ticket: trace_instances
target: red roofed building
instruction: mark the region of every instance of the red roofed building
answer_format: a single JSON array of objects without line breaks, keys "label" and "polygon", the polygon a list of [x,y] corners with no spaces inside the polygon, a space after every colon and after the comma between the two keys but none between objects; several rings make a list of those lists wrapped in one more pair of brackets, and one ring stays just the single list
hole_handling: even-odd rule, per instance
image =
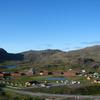
[{"label": "red roofed building", "polygon": [[76,71],[72,71],[74,70],[70,71],[63,72],[63,76],[71,77],[76,76]]},{"label": "red roofed building", "polygon": [[20,77],[22,75],[18,72],[13,72],[15,73],[11,73],[11,76],[16,77]]},{"label": "red roofed building", "polygon": [[5,75],[2,73],[0,73],[0,77],[3,77]]}]

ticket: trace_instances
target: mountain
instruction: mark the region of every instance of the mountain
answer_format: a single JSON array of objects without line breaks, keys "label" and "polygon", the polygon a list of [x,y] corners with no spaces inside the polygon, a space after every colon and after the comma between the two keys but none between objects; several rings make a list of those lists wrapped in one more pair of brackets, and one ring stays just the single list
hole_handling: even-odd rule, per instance
[{"label": "mountain", "polygon": [[60,68],[64,66],[65,67],[78,68],[82,67],[91,68],[100,68],[100,45],[95,45],[97,46],[88,47],[83,49],[70,51],[69,52],[65,52],[60,50],[50,50],[52,49],[44,50],[36,51],[32,50],[16,54],[13,54],[9,53],[3,49],[1,47],[0,52],[0,62],[5,61],[16,61],[14,62],[19,61],[19,63],[20,61],[19,66],[25,67],[26,66],[33,67],[37,67],[54,68]]},{"label": "mountain", "polygon": [[24,59],[24,55],[20,54],[15,54],[9,53],[5,50],[2,48],[0,48],[0,62],[9,61],[19,61],[20,59],[20,61]]},{"label": "mountain", "polygon": [[51,67],[50,66],[54,68],[55,66],[58,67],[56,66],[60,67],[62,66],[77,67],[89,67],[98,68],[100,64],[100,47],[98,44],[97,46],[89,47],[83,49],[77,50],[66,52],[59,50],[48,50],[32,51],[34,50],[24,52],[22,53],[24,56],[23,65],[24,65],[28,64],[29,66],[38,67],[36,66],[40,67],[44,66],[49,67],[47,66]]}]

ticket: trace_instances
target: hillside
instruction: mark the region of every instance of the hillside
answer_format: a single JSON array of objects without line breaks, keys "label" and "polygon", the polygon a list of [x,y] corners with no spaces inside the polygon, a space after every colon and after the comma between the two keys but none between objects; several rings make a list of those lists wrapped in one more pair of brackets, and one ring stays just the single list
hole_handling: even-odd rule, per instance
[{"label": "hillside", "polygon": [[9,61],[19,61],[23,60],[24,56],[21,54],[15,54],[9,53],[5,50],[2,48],[0,48],[0,62]]},{"label": "hillside", "polygon": [[[58,68],[60,67],[61,69],[62,66],[67,67],[79,68],[80,67],[97,68],[98,69],[100,65],[100,47],[98,44],[97,46],[89,47],[83,49],[77,50],[66,52],[59,50],[50,50],[52,49],[44,50],[36,51],[32,50],[24,52],[18,54],[14,54],[8,53],[4,49],[0,49],[0,61],[1,63],[5,61],[10,61],[14,62],[18,61],[21,62],[17,65],[20,66],[26,67],[24,66],[31,67],[38,67],[53,68],[58,67]],[[14,64],[16,64],[15,62]]]},{"label": "hillside", "polygon": [[43,67],[43,66],[47,68],[51,68],[55,69],[55,67],[56,67],[60,68],[64,66],[69,68],[72,67],[72,68],[75,67],[73,68],[82,67],[95,68],[99,68],[100,62],[99,64],[100,60],[100,47],[98,44],[97,46],[89,47],[83,49],[77,50],[66,52],[58,50],[49,50],[51,49],[47,50],[35,51],[30,50],[32,51],[23,52],[22,54],[24,55],[24,59],[23,64],[24,65],[35,67]]}]

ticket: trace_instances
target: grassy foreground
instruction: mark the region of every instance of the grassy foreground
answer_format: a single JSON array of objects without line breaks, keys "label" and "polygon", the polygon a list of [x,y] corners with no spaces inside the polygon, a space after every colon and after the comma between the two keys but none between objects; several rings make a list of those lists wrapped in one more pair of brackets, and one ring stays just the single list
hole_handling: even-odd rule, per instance
[{"label": "grassy foreground", "polygon": [[31,96],[18,94],[10,91],[3,91],[1,92],[0,93],[0,100],[46,100],[42,97],[33,97]]},{"label": "grassy foreground", "polygon": [[33,96],[19,94],[11,91],[7,91],[6,89],[6,92],[3,88],[7,87],[3,84],[0,84],[0,100],[44,100],[44,98],[43,97],[39,98],[41,97],[31,97]]},{"label": "grassy foreground", "polygon": [[29,89],[29,91],[36,92],[50,93],[57,94],[69,94],[73,95],[71,94],[76,95],[100,95],[100,85],[92,85],[90,86],[84,86],[76,88],[74,87],[62,86],[58,87],[44,88],[39,88]]}]

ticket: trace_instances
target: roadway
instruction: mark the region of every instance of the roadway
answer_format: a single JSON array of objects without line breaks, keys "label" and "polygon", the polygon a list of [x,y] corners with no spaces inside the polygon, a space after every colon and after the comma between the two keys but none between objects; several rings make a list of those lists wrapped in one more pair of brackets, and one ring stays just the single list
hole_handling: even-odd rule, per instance
[{"label": "roadway", "polygon": [[23,90],[19,89],[5,88],[3,89],[5,90],[18,93],[24,95],[37,96],[39,97],[52,98],[50,97],[55,98],[73,98],[73,100],[78,100],[83,99],[88,100],[86,99],[95,100],[100,100],[100,96],[84,95],[85,96],[81,95],[74,95],[60,94],[56,94],[42,93],[35,93]]}]

